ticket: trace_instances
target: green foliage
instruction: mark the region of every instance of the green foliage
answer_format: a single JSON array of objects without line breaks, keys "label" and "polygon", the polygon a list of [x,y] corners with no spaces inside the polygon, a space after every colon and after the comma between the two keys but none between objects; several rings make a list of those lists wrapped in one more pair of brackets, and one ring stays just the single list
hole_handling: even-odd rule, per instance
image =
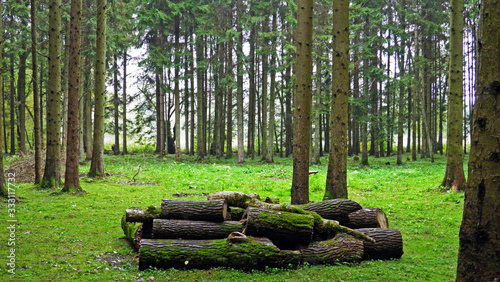
[{"label": "green foliage", "polygon": [[[445,157],[436,156],[436,162],[432,164],[427,160],[405,163],[401,166],[395,166],[395,157],[372,160],[372,165],[364,168],[350,158],[348,173],[349,197],[363,206],[378,207],[385,211],[389,220],[389,227],[399,229],[403,236],[405,253],[401,259],[390,261],[364,261],[359,264],[330,266],[304,266],[296,270],[284,269],[274,269],[246,272],[228,269],[196,270],[184,271],[176,269],[137,271],[136,255],[124,237],[120,222],[125,209],[133,206],[144,207],[160,205],[162,198],[184,197],[193,200],[206,199],[204,193],[231,190],[278,198],[281,204],[289,204],[292,169],[291,159],[275,158],[275,164],[269,165],[249,160],[244,164],[237,164],[235,159],[211,159],[199,164],[196,159],[185,156],[185,162],[175,162],[172,155],[162,159],[150,154],[120,156],[105,156],[106,171],[110,176],[88,182],[85,176],[80,183],[87,194],[70,195],[51,189],[37,190],[30,184],[17,186],[16,195],[21,198],[16,205],[16,246],[17,270],[14,279],[27,281],[31,280],[132,281],[154,277],[154,281],[201,281],[210,280],[233,281],[302,281],[312,279],[319,281],[408,281],[413,280],[436,281],[454,281],[458,246],[458,232],[462,213],[463,193],[443,192],[434,183],[440,183],[445,165]],[[311,177],[310,200],[320,201],[323,196],[327,165],[318,165],[310,168],[319,172]],[[3,243],[0,247],[0,253],[7,254],[10,247]],[[0,275],[4,280],[11,276],[4,272]],[[6,201],[0,204],[1,210],[6,210]],[[79,169],[87,172],[89,163]]]}]

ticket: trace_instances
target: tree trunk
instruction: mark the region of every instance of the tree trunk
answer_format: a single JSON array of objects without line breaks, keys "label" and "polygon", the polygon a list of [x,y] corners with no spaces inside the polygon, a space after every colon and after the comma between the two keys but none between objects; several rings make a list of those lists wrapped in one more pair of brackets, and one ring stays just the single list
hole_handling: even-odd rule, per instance
[{"label": "tree trunk", "polygon": [[237,123],[238,155],[238,163],[242,163],[245,161],[244,142],[244,109],[243,78],[243,62],[244,58],[243,47],[243,24],[242,20],[243,6],[243,0],[238,0],[237,5],[237,31],[238,35],[237,44],[237,96]]},{"label": "tree trunk", "polygon": [[356,211],[363,209],[358,203],[351,200],[345,199],[333,199],[331,200],[325,200],[320,202],[314,203],[307,205],[301,207],[307,211],[315,212],[325,219],[336,220],[342,225],[345,225],[349,223],[349,214]]},{"label": "tree trunk", "polygon": [[324,199],[348,198],[347,185],[347,135],[348,113],[349,81],[349,0],[333,1],[333,6],[334,20],[333,24],[334,28],[333,33],[333,68],[336,78],[332,80],[331,116],[330,137],[330,151]]},{"label": "tree trunk", "polygon": [[443,181],[441,185],[450,188],[455,191],[464,190],[466,183],[463,165],[463,147],[462,143],[463,129],[463,20],[464,0],[451,0],[451,22],[450,26],[451,30],[450,45],[450,64],[448,101],[448,110],[447,151],[447,162],[445,174]]},{"label": "tree trunk", "polygon": [[300,263],[300,252],[290,251],[283,251],[279,249],[269,240],[265,238],[240,237],[217,240],[153,240],[145,239],[141,240],[141,247],[139,255],[139,270],[144,270],[151,267],[164,268],[189,268],[204,269],[218,267],[225,267],[237,269],[252,270],[256,270],[270,268],[282,268],[289,267],[289,265],[296,266]]},{"label": "tree trunk", "polygon": [[388,220],[386,215],[381,209],[377,208],[367,207],[363,207],[362,209],[352,212],[348,214],[348,223],[344,225],[351,228],[388,228]]},{"label": "tree trunk", "polygon": [[106,0],[97,0],[97,25],[96,32],[97,36],[96,43],[95,82],[95,101],[94,124],[94,138],[92,159],[89,174],[90,177],[104,177],[104,162],[103,158],[104,150],[104,112],[106,87],[105,83],[106,75],[106,20],[107,8]]},{"label": "tree trunk", "polygon": [[180,34],[180,21],[179,16],[175,16],[174,22],[175,28],[174,34],[175,36],[175,52],[176,50],[175,59],[175,79],[174,93],[175,115],[175,124],[174,128],[175,132],[174,134],[175,138],[175,157],[176,161],[182,161],[181,143],[180,145],[181,138],[180,129],[181,124],[180,121],[181,114],[180,105],[180,95],[179,91],[180,77],[179,71],[180,65],[179,67],[180,59],[180,46],[179,42]]},{"label": "tree trunk", "polygon": [[[275,126],[275,112],[276,90],[276,44],[274,39],[271,44],[270,57],[271,55],[270,68],[270,85],[269,108],[269,114],[268,129],[266,133],[268,134],[266,147],[267,145],[267,154],[265,157],[266,163],[273,163],[274,161],[273,157],[274,153]],[[272,20],[272,32],[277,32],[277,16],[275,11]]]},{"label": "tree trunk", "polygon": [[152,225],[154,219],[160,218],[161,208],[155,207],[156,206],[151,206],[144,210],[142,209],[137,207],[133,207],[126,209],[125,216],[126,223],[127,222],[138,222],[147,223],[151,225]]},{"label": "tree trunk", "polygon": [[355,230],[359,232],[374,239],[374,242],[366,241],[363,242],[364,248],[363,259],[379,260],[380,259],[399,259],[403,254],[403,242],[401,234],[399,230],[395,229],[364,228]]},{"label": "tree trunk", "polygon": [[312,54],[313,0],[299,0],[298,5],[298,14],[297,18],[298,26],[296,36],[297,49],[296,56],[296,79],[295,86],[296,90],[294,102],[295,108],[294,123],[293,172],[291,194],[291,204],[305,204],[309,202],[309,167],[310,133],[311,129],[310,120],[312,92]]},{"label": "tree trunk", "polygon": [[15,111],[16,105],[16,92],[15,85],[14,80],[15,82],[14,63],[14,55],[10,55],[10,97],[9,101],[10,123],[10,154],[15,156],[16,152],[16,121],[15,123],[16,117]]},{"label": "tree trunk", "polygon": [[61,192],[69,192],[74,189],[74,192],[81,192],[83,191],[79,184],[79,135],[80,131],[79,126],[79,98],[80,77],[81,69],[80,65],[81,33],[81,20],[82,0],[72,0],[71,3],[70,41],[69,67],[68,74],[68,96],[67,145],[65,179],[64,187]]},{"label": "tree trunk", "polygon": [[[38,80],[38,71],[37,36],[37,8],[35,0],[31,0],[31,6],[30,10],[31,16],[31,33],[32,47],[31,51],[32,57],[32,71],[33,93],[34,129],[34,136],[35,150],[34,154],[35,168],[35,183],[39,183],[42,178],[42,130],[40,122],[41,118],[40,111],[40,96]],[[2,144],[0,144],[0,155],[2,152]],[[0,131],[0,139],[4,139]],[[3,117],[3,113],[0,114],[0,118]],[[2,167],[0,167],[0,171],[4,171]],[[2,30],[1,23],[0,24],[0,30]],[[0,65],[0,74],[1,72],[1,63]],[[2,41],[0,35],[0,43]],[[0,61],[2,57],[0,53]],[[3,101],[3,97],[1,97]],[[1,14],[1,7],[0,12]]]},{"label": "tree trunk", "polygon": [[[19,62],[17,82],[17,87],[18,123],[19,145],[19,154],[24,156],[27,152],[26,145],[26,114],[25,116],[26,108],[26,61],[29,55],[29,51],[24,51],[19,57]],[[26,50],[27,48],[26,43],[23,40],[21,49]]]},{"label": "tree trunk", "polygon": [[182,220],[158,219],[154,219],[152,230],[154,239],[221,239],[226,238],[233,232],[243,232],[243,223],[238,221],[226,221],[220,222],[204,221]]},{"label": "tree trunk", "polygon": [[49,24],[52,28],[49,31],[49,72],[47,104],[47,123],[46,121],[47,140],[46,159],[42,187],[51,187],[58,186],[61,181],[61,151],[60,147],[61,143],[61,58],[61,50],[62,46],[61,39],[61,0],[51,0],[49,3]]},{"label": "tree trunk", "polygon": [[182,201],[163,199],[161,205],[162,211],[159,218],[170,219],[199,220],[214,221],[222,221],[230,219],[231,217],[226,200],[221,199],[217,200],[197,201]]},{"label": "tree trunk", "polygon": [[122,153],[123,155],[128,154],[127,143],[127,79],[126,81],[127,75],[127,51],[123,51],[123,81],[122,108],[122,133],[123,137],[122,144]]},{"label": "tree trunk", "polygon": [[113,154],[118,155],[120,152],[120,147],[119,142],[120,144],[119,123],[119,99],[118,94],[119,90],[118,71],[118,58],[117,54],[113,54],[113,85],[114,89],[113,98],[113,105],[114,127],[114,144],[112,147]]},{"label": "tree trunk", "polygon": [[203,58],[203,45],[202,36],[199,34],[197,34],[196,39],[196,46],[197,76],[197,114],[197,157],[202,160],[206,155],[206,145],[204,125],[205,124],[203,112],[204,112],[203,91],[203,75],[204,71]]},{"label": "tree trunk", "polygon": [[500,102],[500,70],[498,66],[500,59],[498,48],[500,44],[500,18],[496,15],[500,14],[500,6],[498,1],[486,0],[482,2],[480,17],[480,39],[479,66],[477,80],[477,91],[473,117],[474,123],[468,169],[469,178],[465,193],[464,212],[459,236],[460,240],[456,281],[500,281],[500,270],[499,266],[500,256],[499,248],[500,244],[500,199],[499,186],[500,172],[499,168],[500,156],[500,141],[499,137],[500,127]]},{"label": "tree trunk", "polygon": [[[91,161],[92,157],[93,124],[92,121],[92,91],[87,90],[85,96],[85,133],[86,159]],[[90,89],[91,85],[90,71],[90,60],[87,56],[84,60],[85,62],[84,66],[88,66],[88,69],[85,70],[85,89]]]},{"label": "tree trunk", "polygon": [[[4,112],[3,105],[4,101],[3,84],[0,88],[0,101],[2,101],[2,106],[0,106],[0,118],[3,122],[0,122],[0,171],[3,173],[0,173],[0,196],[4,196],[9,195],[5,189],[5,180],[3,160],[4,150],[4,142],[5,138],[4,131]],[[2,61],[3,57],[2,50],[4,48],[0,48],[0,73],[2,73],[3,69]],[[3,30],[3,20],[1,16],[0,17],[0,31]],[[3,3],[4,2],[0,1],[0,16],[3,10]],[[0,32],[0,42],[3,42],[3,32]],[[35,8],[32,4],[32,10]]]}]

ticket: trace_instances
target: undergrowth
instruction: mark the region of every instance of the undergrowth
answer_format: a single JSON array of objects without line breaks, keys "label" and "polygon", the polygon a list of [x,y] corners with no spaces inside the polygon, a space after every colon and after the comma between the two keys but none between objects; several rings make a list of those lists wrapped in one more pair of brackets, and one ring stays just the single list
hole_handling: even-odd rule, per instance
[{"label": "undergrowth", "polygon": [[[427,159],[406,162],[400,166],[395,166],[395,158],[370,158],[370,166],[361,166],[350,158],[348,172],[349,198],[363,205],[381,208],[388,215],[389,227],[401,230],[404,242],[404,255],[400,260],[380,261],[366,261],[356,264],[329,266],[303,266],[296,270],[271,269],[251,272],[220,268],[208,270],[156,270],[138,271],[137,256],[125,240],[119,221],[126,208],[160,205],[162,198],[202,200],[207,193],[227,190],[254,193],[279,199],[280,203],[290,203],[290,189],[292,178],[292,159],[275,158],[275,164],[265,164],[255,160],[248,160],[243,164],[237,164],[235,159],[210,159],[199,163],[194,157],[184,156],[183,162],[176,162],[171,155],[161,159],[156,154],[140,153],[134,155],[116,156],[105,155],[105,170],[110,175],[102,179],[80,178],[81,184],[86,193],[78,195],[64,194],[54,189],[39,189],[30,184],[16,183],[15,230],[15,246],[8,246],[10,234],[7,228],[8,211],[7,202],[0,203],[0,213],[5,220],[0,235],[0,280],[25,281],[77,280],[86,281],[306,281],[453,281],[455,276],[458,247],[458,236],[463,204],[463,193],[445,192],[438,186],[444,176],[445,158],[438,155],[434,164]],[[310,201],[320,201],[323,196],[328,159],[322,158],[322,164],[310,168],[319,172],[310,176]],[[16,264],[15,274],[8,273],[7,261],[11,248],[15,248]],[[80,167],[81,173],[88,172],[90,163]]]}]

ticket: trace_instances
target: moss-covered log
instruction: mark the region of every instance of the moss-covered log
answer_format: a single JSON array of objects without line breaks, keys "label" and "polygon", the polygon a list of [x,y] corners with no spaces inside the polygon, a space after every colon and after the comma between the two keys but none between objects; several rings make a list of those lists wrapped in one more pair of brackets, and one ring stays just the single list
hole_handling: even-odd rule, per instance
[{"label": "moss-covered log", "polygon": [[231,218],[230,212],[228,208],[227,201],[223,199],[200,201],[181,201],[177,200],[163,199],[161,205],[161,209],[160,218],[167,219],[201,220],[202,221],[219,221],[230,220]]},{"label": "moss-covered log", "polygon": [[313,242],[305,249],[302,249],[302,257],[303,261],[313,265],[326,264],[336,264],[346,262],[359,262],[363,257],[363,241],[355,238],[349,235],[339,234],[330,240]]},{"label": "moss-covered log", "polygon": [[356,230],[374,239],[376,242],[372,242],[364,241],[364,252],[363,259],[399,259],[403,254],[403,243],[402,236],[399,230],[395,229],[366,228],[365,228]]},{"label": "moss-covered log", "polygon": [[250,207],[252,202],[260,202],[260,197],[259,195],[254,193],[250,194],[248,194],[240,192],[226,191],[221,191],[223,192],[218,192],[209,194],[207,197],[208,200],[225,199],[227,202],[229,206],[233,206],[242,208],[246,209],[249,205]]},{"label": "moss-covered log", "polygon": [[140,242],[142,235],[142,233],[143,223],[131,222],[127,222],[126,219],[126,215],[123,215],[122,219],[121,220],[121,226],[124,233],[125,237],[127,240],[136,251],[140,248]]},{"label": "moss-covered log", "polygon": [[154,206],[150,206],[145,210],[142,209],[137,207],[133,207],[126,209],[126,213],[125,214],[126,218],[126,222],[135,222],[152,223],[154,218],[159,218],[161,210],[162,209]]},{"label": "moss-covered log", "polygon": [[333,200],[328,200],[310,204],[301,206],[304,210],[318,213],[322,217],[326,219],[336,220],[342,225],[347,225],[349,221],[349,214],[358,210],[363,209],[358,203],[351,200],[345,199],[331,199]]},{"label": "moss-covered log", "polygon": [[245,233],[252,236],[261,237],[266,237],[270,239],[281,249],[298,249],[306,246],[311,242],[314,228],[314,217],[309,214],[299,214],[262,209],[253,207],[248,207],[246,213],[247,213],[246,222]]},{"label": "moss-covered log", "polygon": [[300,264],[300,251],[281,251],[269,239],[248,237],[248,240],[234,240],[230,239],[210,240],[153,240],[145,239],[141,241],[141,247],[139,255],[139,269],[142,270],[152,267],[161,268],[187,268],[204,269],[216,267],[227,267],[247,270],[271,268],[286,268],[291,266],[295,267]]},{"label": "moss-covered log", "polygon": [[365,207],[357,211],[353,212],[348,215],[349,222],[345,225],[351,228],[388,228],[388,220],[386,215],[381,209],[372,207]]},{"label": "moss-covered log", "polygon": [[213,222],[207,221],[176,220],[163,219],[155,219],[153,222],[153,238],[156,239],[221,239],[226,238],[233,232],[241,232],[243,229],[243,223],[236,221]]},{"label": "moss-covered log", "polygon": [[236,207],[230,206],[229,209],[231,213],[231,220],[236,221],[238,221],[242,219],[245,212],[245,209],[238,207]]}]

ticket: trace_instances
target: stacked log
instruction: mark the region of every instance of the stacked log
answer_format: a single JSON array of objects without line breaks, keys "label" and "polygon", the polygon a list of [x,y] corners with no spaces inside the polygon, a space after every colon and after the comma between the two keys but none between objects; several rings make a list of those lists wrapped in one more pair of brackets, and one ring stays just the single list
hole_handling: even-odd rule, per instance
[{"label": "stacked log", "polygon": [[207,201],[183,201],[163,199],[159,208],[152,206],[145,210],[138,208],[127,209],[122,221],[122,227],[127,238],[135,248],[139,250],[139,269],[146,269],[150,267],[165,268],[196,268],[229,267],[239,269],[262,269],[270,267],[296,267],[301,264],[334,264],[348,262],[356,262],[367,259],[387,259],[400,258],[403,253],[402,237],[398,230],[388,229],[387,218],[382,210],[374,208],[363,208],[356,202],[344,199],[338,199],[302,206],[280,205],[260,201],[258,195],[233,192],[209,194]]}]

